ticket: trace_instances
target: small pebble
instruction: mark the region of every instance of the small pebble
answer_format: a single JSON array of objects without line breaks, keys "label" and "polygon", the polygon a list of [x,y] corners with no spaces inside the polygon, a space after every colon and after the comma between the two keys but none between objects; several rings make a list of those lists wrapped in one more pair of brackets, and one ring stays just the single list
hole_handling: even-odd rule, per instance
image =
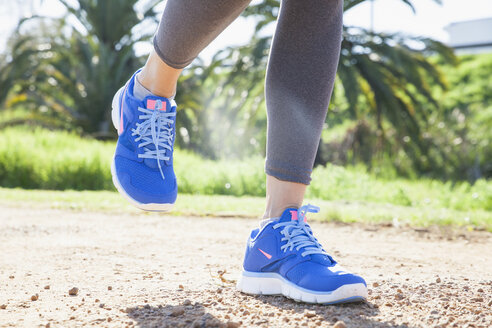
[{"label": "small pebble", "polygon": [[1,304],[0,307],[0,309],[6,309],[7,307],[7,305],[5,304]]},{"label": "small pebble", "polygon": [[377,282],[373,282],[372,286],[374,287],[378,287],[379,285],[379,283]]},{"label": "small pebble", "polygon": [[304,316],[308,318],[312,318],[312,317],[316,316],[316,312],[312,311],[306,311],[305,313],[304,311]]},{"label": "small pebble", "polygon": [[183,307],[179,307],[180,306],[173,308],[173,309],[170,315],[175,317],[180,316],[183,314],[184,314],[185,310]]},{"label": "small pebble", "polygon": [[438,277],[436,280],[436,283],[440,283],[441,281],[442,280]]},{"label": "small pebble", "polygon": [[112,286],[109,286],[107,287],[110,292],[113,288],[112,287]]},{"label": "small pebble", "polygon": [[39,299],[39,295],[37,294],[31,296],[31,301],[37,301]]},{"label": "small pebble", "polygon": [[183,303],[183,305],[187,306],[190,305],[191,305],[191,301],[188,299],[186,299]]},{"label": "small pebble", "polygon": [[49,290],[50,289],[50,285],[48,285],[44,286],[45,291],[46,290]]},{"label": "small pebble", "polygon": [[228,321],[226,325],[227,328],[236,328],[240,327],[241,324],[237,322]]},{"label": "small pebble", "polygon": [[77,287],[74,287],[68,291],[68,294],[72,296],[76,296],[78,294],[79,290]]},{"label": "small pebble", "polygon": [[337,321],[333,326],[333,328],[346,328],[346,324],[342,321]]}]

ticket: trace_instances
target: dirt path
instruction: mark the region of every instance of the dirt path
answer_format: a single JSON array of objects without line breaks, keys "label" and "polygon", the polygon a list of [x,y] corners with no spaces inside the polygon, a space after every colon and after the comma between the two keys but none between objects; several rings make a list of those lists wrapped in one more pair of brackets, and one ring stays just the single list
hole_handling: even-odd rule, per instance
[{"label": "dirt path", "polygon": [[[492,233],[480,232],[447,238],[429,232],[390,228],[313,223],[314,230],[324,246],[346,267],[365,276],[371,289],[368,303],[336,306],[313,306],[296,303],[278,296],[251,297],[235,291],[232,282],[240,271],[245,239],[256,221],[251,219],[166,217],[153,214],[129,215],[92,213],[26,208],[22,209],[0,206],[0,327],[78,327],[83,326],[116,327],[331,327],[341,320],[348,327],[489,327],[492,320]],[[68,292],[73,286],[78,288],[77,296],[70,296]]]}]

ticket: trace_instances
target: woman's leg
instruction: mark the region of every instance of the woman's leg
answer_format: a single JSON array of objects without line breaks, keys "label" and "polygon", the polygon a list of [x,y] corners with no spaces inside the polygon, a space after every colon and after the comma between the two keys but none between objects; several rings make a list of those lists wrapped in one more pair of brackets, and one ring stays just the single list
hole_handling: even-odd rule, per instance
[{"label": "woman's leg", "polygon": [[138,81],[153,94],[164,97],[170,97],[175,94],[177,81],[182,70],[194,60],[202,50],[222,32],[228,25],[234,21],[252,0],[168,0],[156,35],[154,39],[154,50],[151,54],[146,64],[138,77]]},{"label": "woman's leg", "polygon": [[291,0],[283,0],[279,14],[278,23],[273,40],[266,77],[266,99],[268,118],[267,157],[266,161],[267,185],[267,207],[265,213],[266,218],[277,217],[288,207],[299,207],[302,203],[306,187],[309,182],[320,137],[332,91],[338,63],[341,44],[343,0],[311,0],[307,1]]},{"label": "woman's leg", "polygon": [[134,74],[126,84],[113,97],[111,117],[119,135],[111,170],[114,183],[121,194],[139,208],[154,211],[169,211],[176,201],[178,188],[173,165],[173,153],[176,117],[176,105],[172,98],[176,89],[176,83],[182,69],[192,61],[206,45],[212,41],[226,26],[236,18],[248,4],[250,0],[168,0],[164,12],[154,43],[154,49],[142,71]]},{"label": "woman's leg", "polygon": [[306,186],[310,181],[310,176],[334,81],[341,43],[342,11],[343,0],[283,0],[277,27],[273,42],[267,74],[266,91],[268,114],[268,133],[266,169],[267,175],[267,207],[261,228],[252,231],[248,240],[243,265],[243,271],[237,284],[238,290],[251,294],[281,294],[298,301],[327,304],[361,301],[367,299],[367,285],[364,279],[343,269],[323,248],[313,234],[306,220],[306,214],[319,212],[319,208],[309,205],[299,206],[302,202]]}]

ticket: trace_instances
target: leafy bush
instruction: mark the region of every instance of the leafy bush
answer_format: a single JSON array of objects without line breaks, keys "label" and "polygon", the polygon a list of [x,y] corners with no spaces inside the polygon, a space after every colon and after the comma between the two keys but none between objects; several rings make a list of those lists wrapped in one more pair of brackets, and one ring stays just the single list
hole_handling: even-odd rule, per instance
[{"label": "leafy bush", "polygon": [[6,129],[0,133],[0,185],[7,187],[20,187],[30,189],[36,188],[41,189],[52,189],[99,190],[112,188],[111,175],[109,169],[110,160],[114,145],[110,143],[101,142],[93,140],[83,139],[67,132],[55,132],[37,128],[33,131],[27,128]]},{"label": "leafy bush", "polygon": [[[104,142],[81,138],[74,134],[37,128],[19,127],[5,129],[0,134],[0,186],[36,189],[114,190],[111,179],[110,166],[115,146],[113,142]],[[307,197],[328,200],[362,201],[421,207],[447,208],[465,211],[479,209],[492,211],[492,182],[482,179],[472,185],[466,182],[454,183],[449,182],[445,183],[435,180],[380,179],[368,173],[364,167],[345,168],[333,165],[318,166],[314,171],[312,184],[308,189]],[[252,157],[246,160],[222,161],[207,160],[188,152],[176,149],[175,154],[175,168],[178,179],[180,193],[211,195],[216,194],[240,196],[244,195],[261,196],[265,195],[264,160],[259,157]]]}]

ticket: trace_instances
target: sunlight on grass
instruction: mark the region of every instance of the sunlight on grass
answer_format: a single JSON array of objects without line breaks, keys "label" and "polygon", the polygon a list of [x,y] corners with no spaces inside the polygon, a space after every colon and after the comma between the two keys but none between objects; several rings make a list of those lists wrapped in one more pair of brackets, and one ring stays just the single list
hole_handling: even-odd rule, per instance
[{"label": "sunlight on grass", "polygon": [[[388,222],[394,225],[403,225],[408,224],[412,226],[449,225],[460,227],[465,226],[474,229],[485,229],[492,232],[492,212],[480,210],[462,211],[422,206],[418,207],[412,207],[378,203],[350,201],[330,201],[315,199],[307,199],[306,203],[316,204],[321,207],[321,213],[312,215],[310,219],[322,221],[356,222],[367,223],[381,223]],[[130,213],[141,214],[142,212],[131,205],[116,192],[106,191],[55,191],[10,189],[0,188],[0,204],[13,207],[26,206],[44,208],[52,208],[87,212],[100,211],[118,213]],[[262,216],[265,200],[261,197],[239,197],[220,195],[185,195],[179,195],[175,208],[167,215],[241,217],[258,218]]]}]

